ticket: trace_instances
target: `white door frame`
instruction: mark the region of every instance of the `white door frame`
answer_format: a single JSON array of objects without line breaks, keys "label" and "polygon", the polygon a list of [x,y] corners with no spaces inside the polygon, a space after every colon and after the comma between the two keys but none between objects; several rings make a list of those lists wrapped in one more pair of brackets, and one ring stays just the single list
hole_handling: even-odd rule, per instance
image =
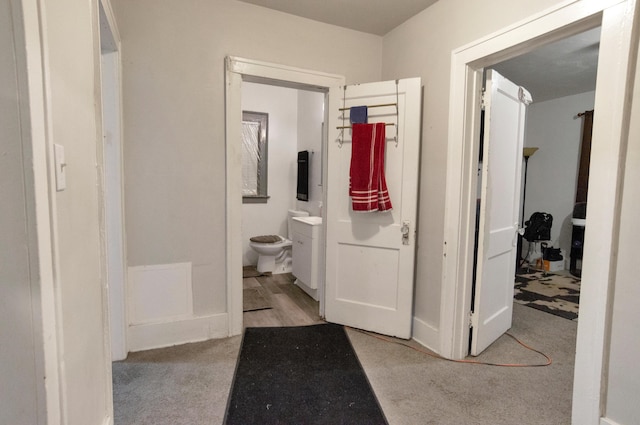
[{"label": "white door frame", "polygon": [[451,358],[464,358],[468,348],[468,322],[473,264],[476,182],[475,163],[478,147],[479,98],[483,68],[526,52],[545,44],[602,24],[602,30],[595,102],[595,115],[590,176],[590,197],[599,201],[588,204],[589,220],[599,225],[587,227],[584,257],[583,289],[581,295],[581,313],[578,329],[573,405],[573,424],[597,424],[600,416],[603,363],[607,340],[606,326],[609,309],[609,286],[615,272],[609,259],[613,256],[619,204],[620,165],[624,163],[625,128],[629,126],[629,109],[628,94],[634,70],[629,58],[635,47],[632,37],[636,0],[577,1],[567,2],[454,51],[452,57],[445,235],[445,248],[441,305],[441,354]]},{"label": "white door frame", "polygon": [[[316,87],[324,92],[330,87],[346,84],[343,76],[230,56],[225,60],[226,134],[226,271],[227,308],[229,335],[237,335],[242,333],[242,242],[238,236],[242,234],[241,157],[242,153],[240,148],[242,115],[241,98],[241,86],[243,80],[265,82],[297,88]],[[326,179],[327,165],[325,160],[322,180]]]},{"label": "white door frame", "polygon": [[[114,283],[108,274],[114,272],[114,264],[118,264],[118,268],[126,267],[124,223],[124,211],[120,209],[122,220],[119,227],[111,225],[114,212],[108,199],[119,195],[121,202],[117,205],[122,206],[124,189],[122,185],[116,190],[117,195],[107,190],[107,175],[112,173],[114,164],[108,160],[104,136],[105,130],[118,132],[113,137],[113,141],[121,145],[122,140],[121,125],[122,120],[121,95],[120,38],[110,0],[100,0],[93,4],[93,14],[97,27],[97,36],[94,40],[94,63],[98,72],[95,78],[99,97],[96,120],[97,124],[96,147],[99,217],[101,270],[103,335],[103,344],[105,356],[104,370],[106,379],[105,392],[107,411],[105,415],[105,423],[113,423],[112,354],[111,313],[118,326],[114,328],[114,336],[117,342],[118,358],[126,356],[126,317],[124,313],[125,298],[119,296],[124,293],[124,280]],[[106,101],[103,92],[103,77],[113,92]],[[120,152],[118,168],[115,172],[119,174],[119,184],[123,182],[122,157]],[[113,244],[117,244],[120,258],[114,259],[110,254]],[[109,66],[103,67],[103,57],[107,60]],[[122,275],[126,277],[124,270],[119,270]],[[105,75],[106,70],[110,75]]]},{"label": "white door frame", "polygon": [[63,374],[60,362],[59,343],[61,337],[59,324],[60,299],[56,284],[57,279],[55,254],[56,240],[54,218],[55,203],[51,200],[50,172],[51,148],[48,139],[51,124],[47,101],[47,71],[44,58],[47,43],[42,39],[43,25],[40,0],[11,0],[16,65],[20,114],[21,143],[24,154],[23,167],[26,177],[25,188],[29,260],[30,282],[32,294],[33,330],[36,337],[34,343],[36,354],[35,368],[38,375],[46,376],[46,380],[40,380],[35,390],[38,398],[38,424],[56,425],[63,423],[65,416]]},{"label": "white door frame", "polygon": [[[109,0],[100,0],[99,7],[101,61],[102,103],[103,131],[104,137],[102,145],[103,153],[103,202],[105,226],[105,248],[106,277],[109,291],[105,295],[108,301],[109,329],[104,329],[110,340],[112,360],[124,360],[128,354],[127,343],[126,276],[126,238],[124,216],[124,191],[122,129],[121,43],[114,15]],[[105,139],[108,133],[109,139]]]}]

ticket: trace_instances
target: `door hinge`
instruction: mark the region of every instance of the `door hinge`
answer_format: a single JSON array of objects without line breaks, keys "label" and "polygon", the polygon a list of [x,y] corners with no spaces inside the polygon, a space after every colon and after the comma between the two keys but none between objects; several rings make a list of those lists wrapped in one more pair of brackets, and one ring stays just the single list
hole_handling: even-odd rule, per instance
[{"label": "door hinge", "polygon": [[486,104],[486,100],[485,96],[486,90],[487,89],[483,88],[481,94],[481,109],[484,110],[485,110]]},{"label": "door hinge", "polygon": [[471,311],[470,313],[469,311],[469,328],[473,328],[476,317],[475,313]]}]

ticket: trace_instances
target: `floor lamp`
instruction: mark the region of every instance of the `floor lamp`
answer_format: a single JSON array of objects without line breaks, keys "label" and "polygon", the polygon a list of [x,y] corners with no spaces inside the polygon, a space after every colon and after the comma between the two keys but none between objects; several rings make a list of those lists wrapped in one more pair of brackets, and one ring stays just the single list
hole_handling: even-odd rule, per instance
[{"label": "floor lamp", "polygon": [[[527,183],[528,163],[529,158],[540,148],[537,147],[523,147],[523,155],[525,163],[524,178],[522,201],[521,229],[524,229],[525,212],[526,194]],[[520,268],[522,257],[522,239],[523,237],[519,232],[518,237],[518,241],[516,269]]]}]

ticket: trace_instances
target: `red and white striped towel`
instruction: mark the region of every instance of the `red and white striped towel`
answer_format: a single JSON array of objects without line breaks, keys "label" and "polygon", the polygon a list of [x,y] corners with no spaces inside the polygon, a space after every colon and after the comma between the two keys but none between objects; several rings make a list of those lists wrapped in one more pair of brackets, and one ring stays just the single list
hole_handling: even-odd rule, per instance
[{"label": "red and white striped towel", "polygon": [[350,167],[350,185],[349,194],[352,199],[352,207],[354,211],[364,212],[387,211],[392,209],[384,172],[385,142],[385,123],[361,124],[352,124],[352,153]]}]

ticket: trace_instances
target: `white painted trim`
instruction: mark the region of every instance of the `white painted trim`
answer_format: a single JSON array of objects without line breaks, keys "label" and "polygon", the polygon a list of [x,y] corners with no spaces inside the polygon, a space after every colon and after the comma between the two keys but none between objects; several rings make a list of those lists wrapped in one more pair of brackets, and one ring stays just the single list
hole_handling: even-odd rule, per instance
[{"label": "white painted trim", "polygon": [[613,272],[611,266],[617,209],[619,173],[622,157],[620,148],[624,140],[624,127],[628,124],[629,54],[635,0],[612,1],[570,1],[453,52],[449,120],[449,139],[443,275],[440,331],[440,353],[446,357],[459,359],[466,355],[469,329],[466,320],[470,299],[473,238],[469,236],[476,188],[471,184],[475,170],[470,167],[473,153],[477,151],[474,117],[477,111],[478,81],[482,68],[553,40],[557,40],[597,25],[604,14],[600,52],[598,75],[595,110],[600,111],[595,118],[593,143],[598,154],[592,156],[593,179],[598,181],[590,190],[590,197],[600,200],[589,204],[589,218],[601,224],[588,229],[585,244],[583,278],[585,291],[581,296],[581,319],[579,323],[574,389],[573,423],[582,425],[597,424],[600,416],[601,381],[606,337],[605,326],[608,309],[608,285]]},{"label": "white painted trim", "polygon": [[[236,57],[228,56],[226,60],[225,86],[226,114],[226,244],[227,248],[226,267],[227,306],[229,335],[239,335],[242,330],[242,243],[237,237],[242,231],[241,212],[242,203],[241,194],[241,151],[236,141],[241,139],[241,86],[243,79],[259,82],[269,82],[281,85],[311,88],[324,91],[331,87],[345,84],[345,78],[338,75]],[[322,178],[326,179],[326,171]]]},{"label": "white painted trim", "polygon": [[216,338],[223,338],[228,336],[228,316],[225,312],[220,314],[205,316],[196,316],[183,320],[130,326],[128,332],[129,350],[132,352],[165,347],[188,343],[203,341]]},{"label": "white painted trim", "polygon": [[60,282],[60,266],[58,256],[59,250],[58,241],[57,204],[57,199],[55,187],[55,169],[52,138],[53,128],[53,122],[51,102],[52,97],[50,79],[48,39],[44,34],[48,34],[46,14],[46,0],[27,0],[31,1],[37,1],[38,16],[34,18],[39,20],[39,29],[38,34],[40,42],[40,70],[43,72],[39,75],[43,90],[41,101],[44,113],[42,120],[44,134],[43,147],[46,151],[48,180],[47,185],[49,208],[50,247],[53,273],[53,294],[55,319],[51,315],[48,320],[54,320],[58,344],[56,361],[58,384],[59,423],[66,424],[68,416],[68,392],[64,364],[61,359],[65,358],[64,343],[63,312]]},{"label": "white painted trim", "polygon": [[117,50],[120,51],[121,49],[121,39],[119,31],[111,3],[111,0],[99,0],[103,8],[108,24],[109,29],[112,37],[116,45]]},{"label": "white painted trim", "polygon": [[630,53],[638,50],[638,21],[634,22],[634,13],[638,13],[635,0],[606,9],[603,14],[595,98],[593,128],[589,174],[589,188],[587,212],[588,221],[585,231],[580,302],[580,317],[577,336],[572,415],[573,425],[596,425],[604,409],[606,398],[606,360],[608,356],[612,305],[612,290],[615,280],[621,198],[631,106],[630,100],[635,76],[635,61]]},{"label": "white painted trim", "polygon": [[[100,272],[102,312],[102,327],[105,385],[104,392],[107,417],[113,417],[113,393],[110,319],[109,284],[109,268],[108,245],[111,234],[108,234],[106,169],[105,154],[105,103],[103,93],[103,77],[102,54],[103,38],[107,39],[111,51],[117,51],[114,32],[115,24],[114,18],[110,23],[106,11],[111,10],[109,0],[99,0],[92,3],[92,31],[94,52],[93,56],[94,66],[94,82],[96,95],[95,110],[96,136],[96,179],[98,196],[100,252]],[[102,15],[104,9],[107,22],[103,22]],[[116,97],[117,106],[120,107],[120,99]],[[125,276],[124,263],[121,273]]]},{"label": "white painted trim", "polygon": [[114,425],[114,421],[112,416],[106,416],[103,421],[103,425]]},{"label": "white painted trim", "polygon": [[107,334],[110,338],[112,360],[124,360],[127,355],[126,335],[127,319],[126,292],[127,288],[126,245],[124,201],[123,153],[122,136],[121,79],[120,52],[103,52],[101,56],[101,70],[103,101],[104,138],[110,137],[109,143],[103,144],[104,153],[105,207],[105,222],[107,277],[108,287],[109,327]]},{"label": "white painted trim", "polygon": [[327,84],[332,84],[340,82],[344,83],[344,77],[338,75],[288,66],[284,65],[230,56],[227,59],[227,71],[239,74],[246,78],[270,79],[288,86],[294,83],[306,86],[315,86],[320,89],[328,89]]},{"label": "white painted trim", "polygon": [[[477,60],[483,59],[487,61],[486,66],[515,57],[532,49],[556,40],[564,39],[570,34],[575,34],[594,27],[593,18],[597,17],[602,11],[617,4],[623,3],[628,0],[566,0],[547,9],[458,48],[452,52],[452,56],[463,54],[465,51]],[[571,25],[571,29],[563,27],[562,22]],[[537,34],[541,39],[534,39],[533,34]],[[513,38],[513,42],[508,41]]]},{"label": "white painted trim", "polygon": [[242,122],[241,94],[242,75],[229,69],[233,58],[226,58],[227,68],[225,75],[226,103],[225,110],[226,132],[226,265],[227,311],[228,317],[229,335],[239,335],[242,331],[242,241],[236,236],[242,234],[242,226],[241,209],[237,205],[242,203],[241,192],[241,152],[232,141],[241,140],[241,135],[235,124]]},{"label": "white painted trim", "polygon": [[414,316],[413,320],[412,339],[414,340],[423,346],[435,352],[436,352],[440,344],[440,334],[438,328]]},{"label": "white painted trim", "polygon": [[50,204],[49,153],[48,131],[50,124],[50,117],[47,110],[46,97],[45,43],[42,39],[44,24],[41,15],[42,5],[39,0],[11,0],[16,41],[16,58],[18,70],[18,80],[21,102],[22,131],[25,136],[23,142],[31,157],[25,157],[25,170],[31,170],[33,179],[25,183],[28,206],[27,211],[29,221],[28,228],[30,241],[29,251],[32,258],[30,262],[32,279],[34,316],[34,331],[39,330],[41,339],[36,344],[36,350],[41,350],[41,359],[37,360],[36,368],[41,377],[46,377],[38,389],[39,406],[44,406],[45,413],[38,418],[39,424],[57,425],[64,423],[63,387],[59,356],[61,334],[59,324],[59,295],[56,289],[57,276],[55,272],[55,238],[52,221],[54,207]]},{"label": "white painted trim", "polygon": [[623,425],[608,418],[601,418],[600,421],[600,425]]}]

